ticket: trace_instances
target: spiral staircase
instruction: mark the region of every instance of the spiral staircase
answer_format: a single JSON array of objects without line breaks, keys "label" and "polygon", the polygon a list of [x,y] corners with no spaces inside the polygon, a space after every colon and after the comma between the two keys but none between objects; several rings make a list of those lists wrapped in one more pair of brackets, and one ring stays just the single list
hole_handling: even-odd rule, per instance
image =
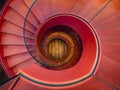
[{"label": "spiral staircase", "polygon": [[5,83],[0,86],[0,90],[35,90],[33,89],[40,90],[120,90],[120,37],[119,39],[120,31],[120,0],[8,0],[3,9],[0,18],[0,59],[1,65],[5,72],[9,78],[6,83]]}]

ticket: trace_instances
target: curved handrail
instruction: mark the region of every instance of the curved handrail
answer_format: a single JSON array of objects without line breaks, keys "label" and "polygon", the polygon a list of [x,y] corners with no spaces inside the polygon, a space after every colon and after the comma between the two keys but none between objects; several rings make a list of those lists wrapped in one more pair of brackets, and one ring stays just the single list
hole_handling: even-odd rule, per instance
[{"label": "curved handrail", "polygon": [[[23,74],[24,73],[20,72],[23,77],[28,79],[29,80],[30,80],[36,83],[48,86],[54,86],[58,87],[72,85],[80,82],[85,80],[94,75],[94,73],[97,67],[97,65],[99,61],[100,50],[99,39],[98,40],[97,35],[96,33],[91,26],[86,20],[85,23],[87,23],[91,28],[95,34],[96,39],[97,38],[98,48],[98,55],[96,65],[94,65],[94,68],[90,74],[85,76],[85,77],[79,80],[75,80],[75,81],[62,84],[63,83],[59,84],[54,84],[42,82],[34,80],[28,76]],[[27,20],[28,17],[30,12],[31,12],[32,7],[34,6],[37,1],[38,0],[35,0],[31,6],[30,7],[26,16],[24,24],[23,33],[25,44],[27,49],[29,53],[32,57],[34,59],[38,62],[39,62],[31,53],[27,45],[27,43],[25,31]],[[79,16],[76,17],[81,18]],[[72,16],[77,16],[75,15],[74,15]],[[81,19],[83,20],[82,17]],[[72,15],[72,14],[71,13],[71,15]],[[56,15],[55,14],[55,16],[56,16]]]},{"label": "curved handrail", "polygon": [[[92,76],[95,76],[95,72],[97,67],[98,61],[99,63],[100,51],[100,44],[99,40],[97,36],[97,33],[94,31],[89,22],[85,21],[92,29],[94,33],[97,40],[98,46],[98,55],[96,63],[94,66],[94,67],[91,73],[87,76],[79,80],[76,80],[76,81],[63,84],[54,84],[42,82],[35,80],[26,75],[23,74],[25,73],[20,72],[22,77],[26,78],[27,79],[36,83],[41,84],[47,86],[53,86],[58,87],[72,85],[78,83],[87,79]],[[30,13],[32,8],[35,4],[37,1],[38,0],[35,0],[31,6],[30,7],[26,16],[24,24],[23,33],[25,44],[27,49],[29,53],[32,57],[34,59],[38,62],[39,62],[30,52],[29,48],[27,46],[27,41],[25,36],[26,36],[25,32],[26,22],[27,24],[27,19],[29,15],[29,13]],[[107,5],[110,3],[105,4]],[[112,0],[108,1],[110,2]]]},{"label": "curved handrail", "polygon": [[26,34],[25,31],[27,20],[28,17],[30,12],[31,12],[32,7],[35,5],[38,0],[34,0],[34,1],[30,7],[27,13],[25,18],[23,30],[23,34],[25,45],[29,53],[32,57],[34,59],[37,61],[38,61],[34,56],[33,54],[32,56],[32,54],[27,46]]}]

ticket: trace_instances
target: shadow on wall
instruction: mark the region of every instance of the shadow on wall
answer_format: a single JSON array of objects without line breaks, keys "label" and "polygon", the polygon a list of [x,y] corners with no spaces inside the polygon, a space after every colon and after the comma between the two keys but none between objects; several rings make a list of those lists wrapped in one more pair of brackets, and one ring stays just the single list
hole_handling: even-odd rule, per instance
[{"label": "shadow on wall", "polygon": [[1,66],[0,64],[0,85],[1,85],[6,81],[9,79],[7,75]]},{"label": "shadow on wall", "polygon": [[0,0],[0,13],[1,15],[1,11],[7,0]]}]

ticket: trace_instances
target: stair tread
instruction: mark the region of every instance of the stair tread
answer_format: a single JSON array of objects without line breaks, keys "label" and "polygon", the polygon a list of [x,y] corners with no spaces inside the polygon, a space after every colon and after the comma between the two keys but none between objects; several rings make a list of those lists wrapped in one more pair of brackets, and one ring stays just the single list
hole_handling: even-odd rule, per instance
[{"label": "stair tread", "polygon": [[97,75],[106,81],[112,84],[112,85],[116,85],[114,86],[119,87],[120,81],[117,79],[120,79],[120,74],[119,76],[120,71],[120,67],[119,69],[120,64],[120,63],[119,63],[115,61],[111,58],[110,58],[107,56],[102,55],[100,65],[96,75]]},{"label": "stair tread", "polygon": [[[24,39],[23,37],[19,37],[14,35],[2,33],[1,43],[2,45],[7,44],[12,44],[12,45],[17,44],[20,45],[18,44],[22,45],[20,44],[24,45],[25,44]],[[30,39],[26,38],[28,44],[34,44],[34,40],[32,39]]]},{"label": "stair tread", "polygon": [[36,63],[36,62],[33,58],[29,58],[31,59],[25,60],[24,62],[18,63],[20,64],[13,66],[15,67],[12,67],[15,73],[16,73],[20,72],[18,71],[34,63]]},{"label": "stair tread", "polygon": [[[42,11],[41,12],[39,7],[41,6],[37,3],[39,1],[37,1],[31,11],[33,12],[33,13],[41,23],[42,22],[45,20],[44,17],[44,13]],[[35,0],[23,0],[23,1],[28,7],[29,8],[30,8],[34,1]]]},{"label": "stair tread", "polygon": [[31,57],[29,53],[23,53],[25,54],[20,54],[12,56],[6,57],[9,67],[12,67],[30,58],[31,58]]},{"label": "stair tread", "polygon": [[98,12],[108,1],[108,0],[101,1],[97,0],[92,0],[88,2],[89,1],[85,0],[80,1],[78,0],[71,11],[71,13],[75,14],[87,20],[88,21],[90,21]]},{"label": "stair tread", "polygon": [[[24,26],[24,20],[25,22],[24,18],[21,17],[21,16],[11,9],[8,9],[7,13],[5,14],[4,19],[19,26],[23,28]],[[29,30],[34,33],[36,32],[36,28],[28,22],[26,20],[26,25],[25,29]]]},{"label": "stair tread", "polygon": [[[23,3],[24,2],[20,0],[18,1],[14,1],[9,4],[9,6],[17,12],[23,17],[26,18],[26,16],[28,12],[29,8],[27,8],[27,6]],[[26,19],[33,25],[37,28],[39,27],[40,23],[30,11],[28,18]],[[21,7],[22,5],[22,9]]]},{"label": "stair tread", "polygon": [[[25,46],[24,45],[22,46],[11,46],[7,45],[9,46],[3,46],[3,50],[4,54],[5,57],[18,54],[24,53],[28,53],[28,52]],[[33,48],[33,50],[34,50],[34,49]],[[31,51],[32,51],[32,50],[31,49]]]},{"label": "stair tread", "polygon": [[[1,28],[1,32],[13,34],[14,35],[23,37],[23,29],[9,22],[5,21],[2,26]],[[25,32],[26,36],[29,36],[29,38],[34,39],[35,35],[27,30]],[[8,27],[9,27],[9,28],[8,29]]]}]

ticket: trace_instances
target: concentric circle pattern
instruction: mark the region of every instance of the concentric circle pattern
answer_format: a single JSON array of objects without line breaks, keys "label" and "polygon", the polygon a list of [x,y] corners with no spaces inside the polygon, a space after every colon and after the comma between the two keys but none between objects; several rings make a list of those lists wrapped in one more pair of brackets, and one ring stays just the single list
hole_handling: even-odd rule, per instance
[{"label": "concentric circle pattern", "polygon": [[[35,44],[37,48],[36,49],[37,53],[36,51],[37,58],[34,59],[39,62],[42,66],[42,67],[46,68],[45,70],[49,69],[52,71],[50,75],[57,75],[53,77],[58,77],[57,81],[62,82],[66,82],[77,79],[80,80],[84,79],[93,73],[96,67],[99,57],[99,48],[98,43],[99,45],[98,39],[95,32],[88,23],[81,18],[77,16],[69,14],[59,14],[61,15],[56,15],[47,19],[43,24],[41,24],[36,35],[36,40]],[[79,71],[75,73],[74,72],[68,73],[74,76],[74,78],[70,76],[70,77],[64,80],[64,79],[59,80],[59,78],[62,78],[64,76],[61,76],[56,72],[51,70],[61,70],[61,75],[62,73],[66,73],[70,70],[70,71],[74,71],[78,69],[79,67]],[[65,48],[63,54],[63,50],[61,54],[65,55],[64,58],[63,58],[59,60],[59,57],[58,52],[60,52],[60,49],[61,49]],[[65,45],[60,48],[60,42],[57,41],[61,41],[65,43],[62,44]],[[52,78],[49,78],[48,81],[53,82],[55,81],[51,81]],[[26,44],[26,46],[28,49],[29,51],[29,46],[27,46],[28,41]],[[44,81],[46,81],[42,77],[41,79]],[[51,46],[49,49],[49,42]],[[50,56],[49,51],[52,53]],[[66,71],[62,71],[62,70],[67,69]],[[33,56],[34,54],[32,53],[31,55]],[[83,71],[83,68],[87,68],[85,69]],[[66,76],[68,74],[64,75],[66,78]],[[59,47],[59,51],[56,50],[58,50]],[[49,50],[50,48],[52,50]],[[33,47],[35,47],[34,45]],[[73,81],[75,82],[77,81]],[[57,55],[56,53],[57,52]]]},{"label": "concentric circle pattern", "polygon": [[[53,27],[49,27],[51,28],[46,29],[48,27],[43,25],[43,26],[40,30],[39,34],[38,35],[37,41],[37,45],[39,49],[41,57],[47,62],[45,63],[44,61],[43,65],[48,66],[49,69],[49,66],[55,67],[57,70],[57,68],[61,69],[70,67],[77,63],[80,58],[80,57],[82,53],[82,43],[80,38],[75,31],[71,28],[70,27],[59,24],[54,26],[54,21],[53,23]],[[61,52],[59,51],[62,49],[65,50],[60,53],[63,55],[65,55],[64,58],[58,61],[58,59],[57,61],[53,61],[53,60],[48,53],[48,50],[47,50],[49,42],[52,42],[50,41],[55,39],[56,41],[52,43],[52,46],[55,48],[49,48],[51,49],[50,52],[52,52],[52,56],[54,54],[56,54],[55,51],[57,52]],[[75,53],[76,48],[74,47],[79,47],[77,48],[79,52]],[[58,42],[58,41],[57,39],[62,39],[60,40],[59,41],[61,41],[63,42]],[[62,56],[58,53],[57,54],[58,57],[60,55],[60,57]],[[76,58],[75,59],[75,54],[77,54]],[[52,22],[50,21],[46,22],[49,24],[49,22]],[[57,59],[58,58],[56,57],[53,59]],[[62,45],[62,46],[60,49],[60,45]],[[57,42],[60,43],[58,45]],[[62,67],[57,67],[60,66]],[[44,28],[45,27],[45,30]],[[46,31],[43,31],[44,30]],[[75,38],[72,38],[73,37]],[[57,48],[59,49],[56,49]]]},{"label": "concentric circle pattern", "polygon": [[[12,87],[16,90],[22,89],[23,90],[34,90],[32,89],[41,90],[92,90],[111,90],[116,89],[114,90],[120,89],[120,74],[119,76],[120,68],[120,38],[119,40],[120,32],[120,0],[9,0],[0,19],[0,59],[2,66],[10,78],[11,77],[17,75],[20,77],[16,82],[18,83]],[[12,88],[7,90],[13,90]]]},{"label": "concentric circle pattern", "polygon": [[[36,38],[36,46],[33,45],[33,47],[38,47],[35,49],[39,52],[36,53],[37,57],[37,58],[35,57],[35,61],[36,60],[45,67],[51,69],[65,69],[71,67],[76,64],[82,60],[81,57],[82,54],[86,53],[86,55],[92,52],[87,51],[91,49],[90,48],[91,47],[92,45],[92,48],[93,52],[91,56],[92,58],[96,58],[97,56],[97,52],[98,50],[96,36],[94,35],[94,31],[88,26],[86,22],[85,22],[80,18],[76,16],[67,14],[60,14],[62,15],[57,15],[52,17],[47,20],[42,24],[41,23],[40,28],[38,31]],[[62,41],[63,42],[65,42],[64,45],[67,45],[60,48],[61,43],[57,41],[61,41],[56,39],[62,39]],[[59,57],[61,57],[61,55],[65,55],[63,59],[59,60]],[[53,40],[51,45],[52,47],[49,47],[49,44],[51,41],[52,40]],[[57,52],[60,52],[61,49],[63,49],[66,51],[62,51],[60,54]],[[94,59],[89,62],[96,62],[94,61],[96,59]],[[33,57],[34,57],[34,53],[32,53],[30,52]],[[31,43],[29,41],[24,43],[28,44],[26,43]],[[49,52],[53,53],[50,56]],[[29,51],[29,46],[25,46],[28,48]],[[87,42],[90,42],[94,44],[91,44]],[[90,39],[91,39],[91,41],[87,41]],[[25,41],[27,41],[26,38]],[[85,48],[88,48],[88,50]],[[85,37],[87,36],[88,38]],[[28,35],[27,37],[29,37]],[[49,48],[48,50],[48,46]],[[58,49],[59,51],[57,51]]]},{"label": "concentric circle pattern", "polygon": [[59,38],[54,38],[56,39],[53,39],[49,42],[47,48],[46,46],[47,52],[48,54],[52,61],[53,60],[57,60],[55,61],[60,60],[64,58],[65,58],[65,57],[68,53],[68,45],[67,44],[63,39]]}]

